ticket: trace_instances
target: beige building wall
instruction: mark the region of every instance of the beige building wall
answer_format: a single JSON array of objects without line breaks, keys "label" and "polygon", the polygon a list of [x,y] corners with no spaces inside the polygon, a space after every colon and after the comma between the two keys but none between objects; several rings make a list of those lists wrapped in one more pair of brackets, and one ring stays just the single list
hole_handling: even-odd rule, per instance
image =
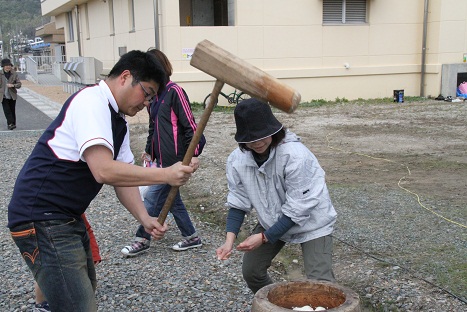
[{"label": "beige building wall", "polygon": [[[156,45],[155,15],[159,25],[160,48],[168,55],[174,68],[172,79],[184,86],[192,101],[201,102],[214,86],[214,78],[192,67],[182,52],[194,48],[198,42],[207,39],[296,88],[302,95],[303,102],[318,99],[332,100],[338,98],[354,99],[391,97],[394,89],[405,89],[405,96],[420,96],[421,85],[424,0],[368,0],[368,24],[322,25],[323,0],[229,0],[229,6],[233,11],[233,26],[179,26],[186,21],[188,0],[134,0],[134,29],[132,29],[130,0],[113,0],[113,16],[109,7],[112,0],[77,0],[73,1],[55,0],[46,0],[42,2],[43,14],[56,16],[57,27],[64,27],[66,38],[68,34],[67,12],[72,11],[75,17],[78,9],[80,35],[74,19],[75,41],[67,40],[67,56],[92,56],[103,62],[106,71],[119,59],[119,52],[135,49],[145,50]],[[440,92],[442,64],[462,63],[463,54],[467,52],[467,0],[429,0],[428,31],[426,55],[425,96],[437,96]],[[228,86],[224,86],[224,92],[233,90]],[[180,2],[183,6],[180,14]]]}]

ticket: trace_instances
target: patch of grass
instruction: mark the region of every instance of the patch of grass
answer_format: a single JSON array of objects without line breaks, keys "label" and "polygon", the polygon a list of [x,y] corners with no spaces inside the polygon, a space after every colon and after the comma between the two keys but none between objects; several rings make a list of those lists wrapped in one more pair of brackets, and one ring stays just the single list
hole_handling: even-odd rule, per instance
[{"label": "patch of grass", "polygon": [[360,296],[360,304],[363,309],[363,311],[374,312],[384,311],[382,309],[378,309],[378,310],[373,307],[371,302],[370,299],[367,298],[363,296]]},{"label": "patch of grass", "polygon": [[191,108],[193,113],[198,113],[203,111],[204,109],[203,104],[201,103],[196,102],[192,102],[191,104]]},{"label": "patch of grass", "polygon": [[445,253],[450,254],[456,251],[456,250],[455,246],[447,245],[435,245],[431,247],[429,253],[436,254],[443,254]]},{"label": "patch of grass", "polygon": [[342,98],[337,97],[335,100],[336,103],[348,103],[349,101],[348,99],[344,98],[340,99]]},{"label": "patch of grass", "polygon": [[[312,108],[316,108],[324,106],[329,106],[347,104],[369,105],[380,104],[384,105],[387,104],[394,104],[393,98],[391,97],[382,98],[366,99],[359,98],[354,100],[349,100],[344,97],[342,98],[336,97],[336,100],[314,99],[310,101],[302,102],[298,105],[298,110],[302,107]],[[218,112],[232,113],[236,105],[231,106],[215,106],[213,111]],[[404,97],[404,103],[408,103],[423,102],[429,100],[429,99],[421,97]],[[204,110],[203,103],[195,102],[191,103],[193,112],[201,112]]]},{"label": "patch of grass", "polygon": [[[235,107],[234,105],[230,106],[226,106],[216,105],[213,110],[214,112],[218,112],[233,113]],[[192,101],[191,106],[193,113],[197,113],[201,114],[204,110],[204,106],[202,103],[194,102],[193,102]]]},{"label": "patch of grass", "polygon": [[313,100],[310,102],[304,102],[300,103],[298,107],[320,107],[322,106],[335,104],[336,103],[332,102],[322,99],[316,99],[318,100]]},{"label": "patch of grass", "polygon": [[437,269],[436,279],[439,281],[441,285],[449,285],[450,291],[457,295],[461,297],[467,298],[467,294],[466,292],[465,285],[467,285],[467,263],[463,262],[453,263],[447,267],[447,272],[439,271]]},{"label": "patch of grass", "polygon": [[384,262],[379,261],[375,263],[375,267],[381,268],[385,268],[392,267],[393,265],[393,264],[385,262]]},{"label": "patch of grass", "polygon": [[421,162],[420,160],[421,166],[427,170],[434,169],[465,169],[467,168],[467,164],[456,161],[448,161],[444,160],[440,161],[441,160],[426,159],[428,160]]}]

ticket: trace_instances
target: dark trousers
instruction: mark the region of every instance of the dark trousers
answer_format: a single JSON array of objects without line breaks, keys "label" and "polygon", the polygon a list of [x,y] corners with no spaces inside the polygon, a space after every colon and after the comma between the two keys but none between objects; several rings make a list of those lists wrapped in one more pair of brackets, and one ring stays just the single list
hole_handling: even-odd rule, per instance
[{"label": "dark trousers", "polygon": [[5,117],[8,125],[16,125],[16,109],[15,111],[16,104],[16,100],[11,99],[3,98],[2,103],[2,105]]},{"label": "dark trousers", "polygon": [[[255,293],[263,287],[273,283],[267,271],[271,265],[272,261],[285,245],[285,242],[278,240],[275,244],[267,243],[262,245],[256,249],[244,253],[242,267],[243,276],[249,288]],[[304,269],[307,279],[323,280],[335,282],[335,278],[332,269],[332,236],[328,235],[301,243],[302,254],[304,263]],[[264,228],[258,224],[254,229],[252,234],[263,232]]]}]

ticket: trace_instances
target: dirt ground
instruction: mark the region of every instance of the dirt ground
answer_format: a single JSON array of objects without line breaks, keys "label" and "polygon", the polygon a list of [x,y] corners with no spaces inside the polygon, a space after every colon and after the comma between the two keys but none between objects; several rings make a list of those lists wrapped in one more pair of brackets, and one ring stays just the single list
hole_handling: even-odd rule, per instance
[{"label": "dirt ground", "polygon": [[[300,136],[303,142],[317,157],[325,171],[332,199],[338,213],[338,229],[335,235],[343,240],[336,242],[336,274],[340,280],[351,286],[375,306],[386,300],[373,294],[383,289],[392,287],[388,281],[385,286],[368,286],[373,278],[361,279],[369,271],[378,272],[378,264],[370,264],[361,254],[387,259],[414,272],[408,279],[413,281],[415,275],[422,277],[466,300],[467,267],[465,262],[467,252],[467,102],[451,103],[434,100],[368,104],[363,102],[331,104],[319,107],[300,107],[293,115],[274,110],[277,117],[286,127]],[[185,199],[191,206],[190,210],[202,219],[218,222],[223,219],[226,188],[224,165],[227,156],[237,145],[234,140],[235,125],[232,112],[214,111],[204,132],[208,142],[201,158],[202,166],[182,191]],[[136,156],[143,150],[146,137],[147,115],[140,113],[138,117],[131,119],[132,147]],[[294,264],[284,257],[274,268],[294,277]],[[52,90],[48,96],[62,102],[63,92]],[[39,93],[47,92],[47,88],[37,88],[32,90]],[[198,122],[202,116],[199,109],[195,114]],[[428,294],[422,292],[418,295],[422,297]],[[379,264],[380,268],[390,264]]]},{"label": "dirt ground", "polygon": [[[334,185],[376,184],[385,187],[398,187],[414,195],[419,195],[421,202],[432,197],[466,207],[467,197],[467,102],[451,103],[429,100],[428,101],[399,104],[387,103],[381,104],[347,103],[325,106],[318,108],[300,107],[293,115],[274,110],[277,117],[286,127],[300,136],[304,144],[311,149],[318,158],[327,175],[327,184]],[[222,167],[224,159],[236,146],[233,136],[235,132],[235,125],[232,113],[214,112],[211,116],[205,131],[208,142],[206,149],[206,158],[222,159]]]},{"label": "dirt ground", "polygon": [[[335,246],[335,272],[341,282],[359,291],[360,295],[374,307],[380,307],[386,302],[397,301],[405,295],[390,293],[408,287],[418,275],[417,283],[427,279],[439,287],[465,299],[466,294],[467,270],[465,260],[467,256],[467,102],[453,103],[429,100],[420,102],[370,104],[360,103],[346,103],[322,106],[318,108],[300,107],[293,115],[274,110],[277,117],[286,127],[300,136],[303,142],[317,157],[325,171],[331,197],[338,213]],[[208,142],[202,156],[202,166],[184,190],[184,198],[189,198],[194,211],[201,211],[201,215],[219,224],[225,218],[225,159],[237,145],[234,140],[235,125],[232,113],[214,112],[211,116],[205,131]],[[406,296],[418,298],[419,303],[394,304],[393,311],[427,311],[432,293],[420,285],[420,293]],[[280,258],[275,269],[284,273],[288,279],[300,277],[301,271],[293,262],[299,251],[291,248],[289,257]],[[411,274],[394,277],[390,268],[406,268]],[[146,134],[134,127],[134,133],[142,133],[138,140],[142,141]],[[386,260],[370,262],[371,257]],[[136,151],[143,147],[135,145]],[[224,211],[219,220],[219,211]]]}]

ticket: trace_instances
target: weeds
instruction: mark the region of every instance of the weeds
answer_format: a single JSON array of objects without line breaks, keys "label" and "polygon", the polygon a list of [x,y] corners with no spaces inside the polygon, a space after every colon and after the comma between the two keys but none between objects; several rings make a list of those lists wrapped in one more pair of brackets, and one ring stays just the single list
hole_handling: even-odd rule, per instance
[{"label": "weeds", "polygon": [[[335,100],[315,99],[310,101],[302,102],[298,105],[298,110],[301,107],[314,107],[316,108],[324,106],[329,106],[350,104],[367,105],[382,104],[380,105],[394,104],[394,101],[392,97],[380,98],[368,99],[364,99],[360,98],[353,100],[346,99],[345,97],[341,98],[337,97]],[[427,98],[421,97],[404,97],[404,103],[398,103],[402,105],[410,103],[421,102],[427,101]],[[218,112],[232,113],[235,107],[234,105],[228,106],[221,106],[219,105],[214,107],[213,111]],[[202,112],[204,109],[202,103],[192,102],[192,110],[195,112]]]}]

